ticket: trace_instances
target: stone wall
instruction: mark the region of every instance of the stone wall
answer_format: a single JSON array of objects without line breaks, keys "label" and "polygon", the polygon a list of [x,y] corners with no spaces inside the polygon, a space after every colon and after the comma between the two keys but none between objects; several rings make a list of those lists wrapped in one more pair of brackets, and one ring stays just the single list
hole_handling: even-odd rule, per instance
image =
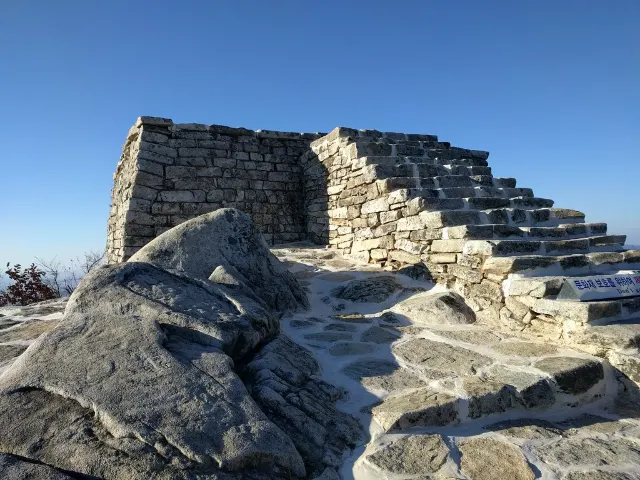
[{"label": "stone wall", "polygon": [[130,131],[114,176],[111,211],[108,223],[108,260],[112,263],[123,261],[159,234],[193,217],[224,207],[234,207],[249,213],[269,243],[282,243],[306,239],[302,190],[303,186],[300,158],[309,148],[310,142],[322,135],[250,130],[214,125],[186,124],[174,124],[172,120],[153,117],[140,117]]}]

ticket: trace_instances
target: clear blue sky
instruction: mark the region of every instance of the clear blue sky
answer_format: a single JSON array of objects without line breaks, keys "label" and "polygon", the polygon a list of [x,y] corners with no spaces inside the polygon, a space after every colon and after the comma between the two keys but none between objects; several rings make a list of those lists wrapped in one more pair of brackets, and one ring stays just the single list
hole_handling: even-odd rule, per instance
[{"label": "clear blue sky", "polygon": [[128,129],[139,115],[167,116],[178,122],[216,123],[242,127],[302,131],[328,131],[337,126],[435,134],[457,146],[488,150],[495,175],[513,176],[539,196],[556,199],[556,205],[584,210],[589,221],[608,221],[611,233],[628,233],[630,242],[640,244],[640,212],[637,194],[640,167],[640,0],[590,1],[321,1],[57,1],[3,0],[0,4],[0,161],[2,177],[0,192],[0,262],[30,262],[35,256],[67,258],[104,247],[113,173]]}]

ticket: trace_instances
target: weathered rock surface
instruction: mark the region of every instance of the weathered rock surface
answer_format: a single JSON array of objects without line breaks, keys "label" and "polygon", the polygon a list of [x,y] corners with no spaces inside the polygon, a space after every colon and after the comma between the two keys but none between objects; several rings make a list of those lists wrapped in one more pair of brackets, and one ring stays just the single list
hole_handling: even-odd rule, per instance
[{"label": "weathered rock surface", "polygon": [[422,294],[416,295],[394,306],[393,310],[398,313],[409,317],[414,321],[418,323],[431,324],[467,324],[475,322],[476,318],[474,312],[465,302],[461,296],[453,292],[449,292],[431,293],[427,292]]},{"label": "weathered rock surface", "polygon": [[586,359],[571,357],[549,357],[535,363],[535,367],[551,375],[557,383],[561,390],[566,393],[577,394],[585,392],[595,385],[604,378],[603,363],[590,359]]},{"label": "weathered rock surface", "polygon": [[431,474],[437,472],[446,461],[449,451],[441,435],[412,435],[403,438],[379,450],[368,456],[367,460],[382,470],[397,474]]},{"label": "weathered rock surface", "polygon": [[476,480],[493,480],[500,478],[515,480],[533,480],[535,476],[522,452],[516,447],[508,443],[481,437],[467,440],[459,443],[458,447],[461,454],[461,471],[469,478]]},{"label": "weathered rock surface", "polygon": [[535,452],[542,460],[563,468],[567,468],[584,466],[592,468],[613,465],[620,468],[626,464],[636,466],[640,463],[640,447],[636,443],[621,439],[579,438],[567,438],[558,442],[536,448]]},{"label": "weathered rock surface", "polygon": [[[98,268],[85,277],[68,302],[63,321],[54,330],[38,338],[0,378],[0,470],[26,472],[30,465],[48,467],[64,474],[110,479],[188,479],[253,480],[331,477],[341,464],[343,452],[354,445],[363,433],[357,420],[336,410],[335,403],[343,393],[319,379],[319,366],[309,353],[280,334],[279,320],[269,309],[300,306],[293,293],[299,286],[273,268],[249,273],[265,278],[232,283],[239,278],[235,273],[228,282],[215,283],[195,267],[197,245],[175,238],[176,249],[183,255],[168,259],[164,269],[156,264],[135,261]],[[254,234],[243,231],[244,221],[228,210],[210,220],[214,223],[239,223],[236,237],[212,236],[226,256],[225,270],[218,279],[244,268],[245,257],[260,253],[233,250]],[[150,248],[150,256],[165,260],[161,249]],[[205,259],[219,272],[213,254]],[[189,230],[185,235],[191,241],[198,237]],[[31,322],[9,328],[24,330]],[[202,231],[209,229],[205,223],[196,223]],[[203,249],[210,253],[215,242]]]},{"label": "weathered rock surface", "polygon": [[429,389],[421,389],[408,394],[392,397],[387,399],[381,404],[372,409],[374,419],[388,432],[415,427],[442,426],[458,422],[458,412],[456,404],[456,398],[441,392],[435,392]]},{"label": "weathered rock surface", "polygon": [[14,456],[0,453],[0,472],[3,478],[12,480],[15,479],[46,480],[71,480],[75,478],[60,471],[45,465],[30,462]]},{"label": "weathered rock surface", "polygon": [[334,297],[359,303],[380,303],[385,301],[394,293],[403,287],[391,276],[377,276],[364,279],[351,281],[345,286],[336,287],[331,293]]},{"label": "weathered rock surface", "polygon": [[[34,459],[63,469],[106,478],[128,478],[165,472],[179,479],[186,470],[203,473],[257,467],[284,469],[303,476],[305,471],[302,460],[289,438],[267,418],[251,398],[234,370],[234,359],[240,359],[261,343],[278,333],[278,320],[254,301],[207,282],[174,275],[150,264],[132,262],[125,264],[102,268],[87,276],[70,299],[64,320],[58,329],[39,339],[0,380],[0,443],[6,452]],[[83,435],[77,435],[75,421],[84,424]]]},{"label": "weathered rock surface", "polygon": [[131,257],[131,262],[148,262],[165,269],[182,272],[192,277],[210,280],[238,290],[245,296],[260,299],[267,307],[277,311],[302,308],[308,308],[308,301],[305,293],[292,275],[269,250],[268,245],[247,214],[227,207],[192,219],[179,225],[157,237]]},{"label": "weathered rock surface", "polygon": [[363,435],[362,429],[358,422],[350,416],[336,410],[334,403],[342,396],[339,390],[318,378],[319,366],[308,351],[294,343],[283,334],[268,343],[244,368],[242,373],[251,393],[267,416],[287,434],[303,457],[308,471],[318,475],[326,468],[338,468],[342,462],[342,454],[345,449],[352,448]]},{"label": "weathered rock surface", "polygon": [[403,359],[411,363],[433,370],[449,372],[454,372],[460,374],[474,374],[478,368],[492,363],[491,359],[468,349],[457,347],[447,344],[421,338],[418,338],[398,345],[393,348],[394,353]]}]

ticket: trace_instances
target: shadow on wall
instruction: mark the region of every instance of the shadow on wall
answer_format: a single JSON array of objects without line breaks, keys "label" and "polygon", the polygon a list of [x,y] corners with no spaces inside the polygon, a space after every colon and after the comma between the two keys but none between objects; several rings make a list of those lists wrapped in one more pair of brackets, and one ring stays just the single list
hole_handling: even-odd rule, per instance
[{"label": "shadow on wall", "polygon": [[328,245],[330,240],[330,232],[329,228],[330,224],[328,215],[329,201],[329,170],[312,150],[310,150],[302,155],[300,161],[303,170],[303,174],[302,178],[303,184],[302,192],[304,197],[303,201],[304,221],[307,237],[312,242],[319,245]]}]

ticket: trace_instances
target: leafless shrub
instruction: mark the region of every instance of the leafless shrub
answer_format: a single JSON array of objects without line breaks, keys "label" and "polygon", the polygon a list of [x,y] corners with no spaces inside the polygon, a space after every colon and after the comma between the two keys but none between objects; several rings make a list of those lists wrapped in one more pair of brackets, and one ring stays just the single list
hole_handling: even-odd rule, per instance
[{"label": "leafless shrub", "polygon": [[105,257],[105,252],[90,251],[84,253],[83,257],[77,257],[71,260],[69,264],[65,266],[55,257],[49,261],[36,257],[37,264],[45,274],[44,281],[48,286],[60,296],[69,295],[74,291],[82,278],[93,269],[104,263]]}]

